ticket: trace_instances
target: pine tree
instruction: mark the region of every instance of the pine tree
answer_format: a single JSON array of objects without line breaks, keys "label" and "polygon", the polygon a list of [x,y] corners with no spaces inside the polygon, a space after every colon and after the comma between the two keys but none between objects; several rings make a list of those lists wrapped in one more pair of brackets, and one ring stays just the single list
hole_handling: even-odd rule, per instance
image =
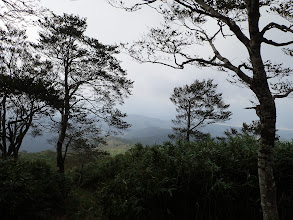
[{"label": "pine tree", "polygon": [[231,116],[231,112],[225,110],[230,106],[223,102],[222,98],[222,94],[216,92],[217,85],[213,84],[213,80],[210,79],[206,81],[205,80],[201,81],[197,80],[190,85],[186,85],[182,87],[178,87],[174,88],[174,92],[170,99],[174,103],[176,107],[177,114],[176,119],[171,121],[177,126],[173,128],[174,134],[169,136],[171,139],[184,140],[188,142],[192,140],[200,139],[204,134],[198,130],[209,124],[226,121]]},{"label": "pine tree", "polygon": [[60,114],[60,121],[58,127],[58,139],[56,144],[57,154],[57,167],[59,172],[64,173],[64,162],[66,157],[66,153],[70,144],[74,140],[75,135],[70,134],[68,128],[70,124],[75,126],[80,132],[87,125],[84,133],[88,133],[88,126],[93,127],[92,132],[100,132],[100,129],[95,129],[99,123],[104,122],[110,126],[119,129],[126,129],[129,125],[123,119],[126,115],[115,108],[115,104],[123,104],[125,98],[129,96],[133,82],[126,78],[126,73],[121,67],[119,61],[113,56],[119,52],[116,46],[110,46],[101,44],[97,39],[87,37],[85,33],[87,26],[86,19],[73,15],[65,14],[61,16],[53,14],[52,17],[48,17],[43,21],[39,21],[42,28],[38,46],[41,53],[51,59],[53,63],[55,83],[55,87],[61,91],[61,95],[63,102],[62,107],[58,109]]}]

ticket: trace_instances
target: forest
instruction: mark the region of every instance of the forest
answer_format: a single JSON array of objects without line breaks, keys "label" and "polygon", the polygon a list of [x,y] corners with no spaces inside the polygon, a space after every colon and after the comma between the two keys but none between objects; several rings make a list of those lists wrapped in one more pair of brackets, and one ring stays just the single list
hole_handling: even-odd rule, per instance
[{"label": "forest", "polygon": [[[293,218],[293,141],[278,138],[276,100],[292,97],[293,91],[291,67],[277,60],[264,60],[263,45],[280,49],[284,56],[292,57],[293,6],[291,1],[283,0],[169,0],[106,0],[110,5],[120,10],[139,13],[146,6],[162,16],[164,22],[158,27],[150,28],[146,35],[134,42],[109,45],[87,35],[88,24],[87,19],[74,14],[58,14],[40,6],[39,0],[0,0],[0,184],[0,219],[90,219],[111,220],[154,219],[219,220],[238,219],[289,220]],[[117,57],[123,52],[137,62],[164,66],[169,68],[182,70],[190,66],[200,69],[205,68],[215,69],[227,77],[230,83],[250,90],[254,97],[247,109],[254,111],[258,119],[249,123],[243,122],[242,128],[229,128],[220,136],[214,136],[203,129],[209,125],[228,122],[233,114],[213,78],[196,79],[187,84],[175,87],[169,99],[176,110],[176,117],[172,121],[173,126],[168,140],[161,144],[145,145],[135,142],[116,144],[115,148],[109,147],[109,140],[131,128],[131,124],[127,122],[127,114],[119,109],[132,94],[135,85]],[[32,153],[21,150],[26,136],[39,137],[45,132],[52,134],[48,141],[55,149]],[[219,40],[235,39],[247,55],[246,60],[229,59],[218,44]],[[36,28],[38,36],[32,41],[25,31],[30,24]],[[269,14],[280,17],[284,23],[279,23],[272,19],[263,24],[263,16]],[[278,35],[270,35],[271,31],[284,34],[290,38],[283,38]],[[195,47],[203,47],[209,54],[200,53]]]}]

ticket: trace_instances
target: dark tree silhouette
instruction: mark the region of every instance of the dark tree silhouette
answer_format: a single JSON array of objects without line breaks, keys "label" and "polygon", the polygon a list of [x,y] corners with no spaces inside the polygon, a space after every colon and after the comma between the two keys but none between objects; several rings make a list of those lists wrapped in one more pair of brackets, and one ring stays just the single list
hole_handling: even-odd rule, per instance
[{"label": "dark tree silhouette", "polygon": [[182,87],[178,87],[174,88],[174,92],[171,97],[170,100],[175,104],[177,113],[176,119],[171,121],[177,126],[173,128],[174,134],[168,136],[172,139],[183,140],[189,142],[192,137],[194,140],[199,139],[203,135],[198,129],[212,123],[221,122],[228,120],[231,115],[231,112],[225,110],[230,106],[223,102],[222,98],[222,94],[216,92],[217,85],[213,84],[213,80],[201,81],[197,80],[190,85],[186,85]]},{"label": "dark tree silhouette", "polygon": [[57,91],[52,87],[52,83],[47,80],[46,76],[52,69],[51,62],[43,61],[37,56],[31,55],[32,48],[27,40],[24,32],[10,27],[8,31],[0,30],[2,38],[0,42],[0,49],[3,53],[0,54],[0,127],[0,149],[2,153],[2,158],[6,158],[10,156],[17,158],[23,139],[30,129],[38,125],[38,119],[47,115],[53,111],[52,107],[56,107],[60,104]]},{"label": "dark tree silhouette", "polygon": [[109,46],[101,44],[98,40],[85,36],[85,32],[87,27],[86,19],[73,15],[65,14],[61,16],[53,14],[51,17],[46,17],[44,21],[40,21],[40,25],[43,29],[40,33],[39,46],[41,53],[52,60],[55,76],[55,86],[60,90],[63,101],[63,106],[59,108],[60,118],[60,122],[58,126],[59,134],[56,147],[57,149],[57,166],[59,172],[64,172],[64,163],[67,151],[73,136],[68,131],[69,122],[80,131],[85,124],[90,125],[96,125],[102,121],[112,127],[119,129],[125,129],[130,125],[122,120],[126,115],[115,108],[115,104],[123,104],[123,99],[129,96],[133,82],[126,78],[126,73],[121,67],[118,60],[113,56],[119,52],[116,46]]}]

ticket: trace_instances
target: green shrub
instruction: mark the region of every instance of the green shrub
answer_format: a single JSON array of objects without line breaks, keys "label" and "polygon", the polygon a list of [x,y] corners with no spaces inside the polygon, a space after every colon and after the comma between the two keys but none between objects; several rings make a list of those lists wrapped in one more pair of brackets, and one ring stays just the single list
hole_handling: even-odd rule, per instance
[{"label": "green shrub", "polygon": [[279,212],[281,216],[288,216],[282,219],[293,219],[293,211],[292,213],[293,207],[293,142],[277,142],[275,150],[275,168],[274,173],[276,182],[278,198],[279,198]]},{"label": "green shrub", "polygon": [[6,219],[48,219],[62,208],[64,202],[70,190],[68,182],[63,175],[51,171],[49,166],[46,163],[38,161],[32,162],[21,162],[13,160],[0,160],[0,216]]},{"label": "green shrub", "polygon": [[[144,147],[138,144],[124,155],[118,155],[113,158],[109,158],[98,163],[89,164],[84,167],[82,181],[79,177],[79,187],[96,192],[95,202],[97,209],[110,219],[193,219],[197,220],[224,219],[262,219],[259,195],[257,171],[257,141],[252,137],[245,135],[243,136],[231,137],[225,141],[217,141],[209,140],[199,143],[179,143],[175,145],[167,143],[150,147]],[[279,143],[276,148],[276,178],[278,187],[280,206],[281,219],[288,219],[293,213],[289,206],[292,206],[293,199],[292,189],[293,183],[289,186],[285,183],[292,183],[293,149],[292,143]],[[78,180],[75,170],[72,174],[74,181]]]}]

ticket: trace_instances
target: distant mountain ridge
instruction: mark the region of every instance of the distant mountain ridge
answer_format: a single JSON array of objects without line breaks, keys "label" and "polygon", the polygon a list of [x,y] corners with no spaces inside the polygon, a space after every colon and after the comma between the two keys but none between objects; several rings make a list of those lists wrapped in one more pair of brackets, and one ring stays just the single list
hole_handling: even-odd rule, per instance
[{"label": "distant mountain ridge", "polygon": [[142,129],[146,128],[151,127],[165,128],[170,129],[173,125],[171,121],[172,120],[163,120],[158,118],[150,117],[145,116],[136,114],[130,114],[126,117],[126,121],[132,125],[130,129],[132,130],[135,129]]},{"label": "distant mountain ridge", "polygon": [[[130,140],[135,143],[139,142],[145,145],[161,144],[166,141],[170,141],[167,135],[172,133],[172,127],[174,126],[171,120],[164,120],[156,118],[139,115],[131,114],[125,119],[128,123],[132,124],[131,128],[130,128],[121,135],[122,138]],[[229,124],[210,124],[200,130],[206,133],[210,133],[212,137],[220,137],[224,136],[224,132],[232,128],[236,129],[240,129],[240,127],[228,125]],[[281,140],[285,140],[289,141],[293,139],[293,130],[277,129],[277,135],[279,135]]]},{"label": "distant mountain ridge", "polygon": [[[126,121],[133,125],[128,129],[124,131],[123,130],[123,134],[116,137],[108,138],[109,143],[109,147],[113,147],[115,148],[121,145],[126,145],[138,143],[142,143],[144,145],[148,145],[161,144],[164,142],[169,141],[168,134],[172,134],[172,129],[173,123],[169,120],[164,120],[152,117],[149,117],[136,114],[131,114],[127,116]],[[45,150],[50,149],[54,149],[54,146],[50,145],[47,141],[47,139],[51,138],[53,134],[46,133],[42,136],[34,138],[28,135],[25,139],[22,146],[21,151],[25,150],[29,152],[36,152]],[[225,124],[213,124],[209,125],[202,129],[203,132],[210,133],[212,137],[218,137],[223,136],[225,131],[231,128],[241,129],[238,127],[232,126]],[[293,130],[287,130],[281,129],[276,132],[280,137],[281,140],[287,140],[289,141],[293,139]]]},{"label": "distant mountain ridge", "polygon": [[[133,125],[119,137],[130,140],[135,143],[141,143],[144,145],[162,144],[163,142],[170,141],[168,137],[169,134],[172,134],[172,127],[174,126],[171,120],[164,120],[156,118],[130,114],[127,116],[126,121]],[[203,132],[210,133],[212,137],[223,136],[225,131],[232,126],[225,125],[213,124],[214,125],[209,125],[202,129]]]}]

